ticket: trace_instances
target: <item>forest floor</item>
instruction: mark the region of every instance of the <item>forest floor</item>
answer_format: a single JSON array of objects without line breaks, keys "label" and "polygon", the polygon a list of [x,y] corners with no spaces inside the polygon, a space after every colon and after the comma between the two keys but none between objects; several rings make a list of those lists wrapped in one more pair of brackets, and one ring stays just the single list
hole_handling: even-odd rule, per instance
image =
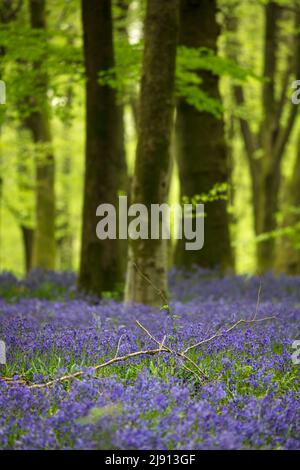
[{"label": "forest floor", "polygon": [[[94,298],[85,298],[76,294],[74,274],[67,274],[34,272],[23,282],[6,273],[0,274],[0,339],[6,343],[7,363],[0,371],[0,449],[181,449],[300,449],[299,388],[299,366],[292,360],[294,340],[300,339],[300,278],[264,276],[260,278],[231,276],[220,279],[210,271],[194,270],[185,276],[175,271],[170,273],[171,308],[154,309],[144,306],[127,306],[113,298],[100,301]],[[151,350],[151,354],[139,353]]]}]

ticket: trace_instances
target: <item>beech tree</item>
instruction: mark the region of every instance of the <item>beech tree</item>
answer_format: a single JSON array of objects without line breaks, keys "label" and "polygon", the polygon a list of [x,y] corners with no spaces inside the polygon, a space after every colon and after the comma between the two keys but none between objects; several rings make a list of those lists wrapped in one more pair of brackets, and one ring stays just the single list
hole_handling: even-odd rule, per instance
[{"label": "beech tree", "polygon": [[277,271],[286,273],[290,275],[300,275],[300,251],[299,243],[300,221],[300,136],[298,136],[296,158],[294,164],[291,178],[288,182],[285,194],[285,200],[283,206],[283,222],[279,229],[279,234],[281,228],[284,232],[278,241],[277,260]]},{"label": "beech tree", "polygon": [[104,291],[113,291],[120,278],[120,261],[118,240],[98,240],[96,233],[96,208],[103,203],[113,204],[117,209],[117,197],[120,163],[120,143],[118,126],[120,125],[120,110],[117,105],[116,92],[109,85],[100,83],[100,73],[114,68],[114,57],[111,0],[96,0],[92,2],[82,0],[82,17],[86,79],[86,136],[85,159],[85,177],[81,258],[80,262],[79,289],[100,295]]},{"label": "beech tree", "polygon": [[[228,172],[227,151],[224,130],[223,115],[219,118],[211,113],[198,110],[184,99],[180,98],[177,105],[176,136],[176,152],[180,179],[181,195],[190,199],[199,194],[208,193],[218,184],[227,184],[229,179]],[[198,251],[187,251],[184,247],[184,241],[178,242],[175,259],[176,266],[189,267],[193,264],[213,268],[218,267],[223,271],[233,267],[233,257],[230,243],[229,222],[226,200],[221,198],[205,203],[205,240],[203,248]],[[217,7],[215,0],[181,0],[179,44],[191,48],[208,48],[217,53],[217,43],[220,29],[216,19]],[[198,71],[201,82],[200,87],[208,96],[217,100],[221,100],[219,89],[219,77],[210,71]]]},{"label": "beech tree", "polygon": [[[26,126],[31,132],[36,149],[36,225],[34,235],[34,242],[32,266],[45,269],[55,269],[55,253],[56,249],[55,234],[55,164],[52,146],[52,140],[50,120],[50,110],[47,96],[48,86],[48,77],[43,62],[44,58],[41,54],[41,57],[33,63],[35,82],[35,96],[30,96],[28,104],[31,110],[26,119]],[[30,23],[33,30],[46,32],[46,4],[45,0],[30,0],[29,5]]]},{"label": "beech tree", "polygon": [[[295,35],[290,55],[286,59],[286,66],[280,80],[281,86],[280,91],[276,93],[275,81],[278,76],[278,36],[279,21],[281,14],[281,8],[276,2],[270,1],[265,6],[265,23],[263,61],[263,74],[265,79],[262,84],[261,90],[262,102],[262,116],[258,131],[254,132],[248,120],[243,116],[240,120],[240,127],[243,138],[251,176],[255,232],[257,236],[261,235],[262,239],[257,244],[257,272],[264,272],[273,268],[275,259],[275,238],[266,235],[277,228],[276,215],[279,207],[278,202],[281,179],[281,165],[286,148],[298,114],[298,107],[285,98],[293,75],[300,76],[300,47],[299,22],[299,15],[296,13],[296,22]],[[237,105],[244,107],[246,102],[243,86],[238,85],[233,88]]]},{"label": "beech tree", "polygon": [[[179,5],[178,0],[170,0],[166,3],[159,0],[148,0],[145,23],[145,40],[141,87],[138,127],[138,140],[132,192],[132,203],[143,203],[149,210],[151,204],[160,204],[167,201],[168,187],[168,178],[170,162],[170,145],[174,106],[174,90],[176,51],[179,14]],[[167,294],[167,244],[165,239],[149,240],[131,240],[129,244],[129,256],[125,299],[129,301],[150,304],[158,304]]]}]

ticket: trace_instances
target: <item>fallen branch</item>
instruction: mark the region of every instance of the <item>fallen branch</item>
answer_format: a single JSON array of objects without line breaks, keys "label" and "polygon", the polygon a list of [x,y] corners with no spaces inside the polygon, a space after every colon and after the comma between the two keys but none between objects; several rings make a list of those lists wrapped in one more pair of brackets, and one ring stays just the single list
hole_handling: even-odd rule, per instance
[{"label": "fallen branch", "polygon": [[210,337],[206,339],[204,339],[190,346],[183,351],[185,354],[191,350],[211,341],[230,332],[234,329],[241,324],[250,324],[257,323],[277,318],[274,316],[267,316],[269,317],[264,317],[260,319],[255,319],[247,320],[241,319],[236,322],[227,329],[223,331],[216,333]]},{"label": "fallen branch", "polygon": [[[208,380],[208,377],[204,371],[189,357],[183,352],[181,351],[177,351],[173,350],[167,346],[165,344],[164,347],[168,352],[177,356],[187,361],[191,364],[192,364],[199,374],[200,378],[203,377]],[[137,319],[136,321],[137,325],[149,336],[151,340],[161,347],[162,347],[163,344],[165,340],[165,336],[162,343],[161,343],[141,324]],[[189,368],[187,369],[191,372],[192,372]]]},{"label": "fallen branch", "polygon": [[[142,351],[138,351],[121,356],[116,357],[105,362],[92,367],[93,370],[96,371],[111,365],[131,358],[140,356],[145,355],[154,355],[163,352],[168,352],[167,349],[162,348],[158,349],[148,350]],[[29,385],[29,388],[42,388],[54,385],[54,384],[74,379],[83,375],[84,375],[84,371],[80,370],[72,374],[66,375],[56,379],[40,384],[35,384]]]},{"label": "fallen branch", "polygon": [[[192,345],[181,351],[174,350],[165,344],[166,338],[165,335],[162,341],[157,340],[148,330],[148,329],[137,320],[136,321],[137,326],[159,347],[155,349],[142,350],[126,354],[122,356],[118,356],[123,334],[119,339],[116,350],[115,357],[91,368],[96,371],[112,365],[135,357],[144,356],[151,356],[162,353],[167,353],[178,357],[183,361],[182,365],[185,369],[194,374],[201,380],[201,378],[209,379],[209,378],[205,372],[196,362],[187,355],[188,352],[214,340],[215,339],[229,333],[240,325],[243,324],[252,324],[274,319],[277,317],[271,316],[261,318],[257,318],[260,298],[261,287],[260,285],[256,307],[254,315],[251,320],[240,319],[224,331],[218,330],[215,334]],[[57,378],[44,383],[34,384],[28,384],[27,380],[2,377],[0,380],[13,384],[18,383],[26,384],[30,388],[45,388],[54,385],[54,384],[75,379],[84,375],[85,371],[82,370]],[[187,366],[184,361],[188,362],[196,371],[196,372]]]}]

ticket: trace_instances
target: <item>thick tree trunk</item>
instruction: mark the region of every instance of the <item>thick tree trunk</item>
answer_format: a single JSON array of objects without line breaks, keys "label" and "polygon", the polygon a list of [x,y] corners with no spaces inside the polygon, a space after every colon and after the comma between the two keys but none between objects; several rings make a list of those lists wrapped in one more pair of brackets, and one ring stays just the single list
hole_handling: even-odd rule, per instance
[{"label": "thick tree trunk", "polygon": [[[229,171],[223,119],[219,119],[207,112],[199,112],[193,107],[186,103],[184,99],[179,99],[177,109],[176,135],[177,141],[176,147],[182,196],[192,197],[201,193],[208,193],[217,183],[229,183]],[[218,267],[223,271],[233,268],[233,256],[230,244],[229,225],[229,217],[227,211],[227,204],[224,199],[205,203],[205,240],[203,249],[195,252],[184,250],[184,240],[177,243],[176,258],[176,265],[189,268],[192,264],[213,268]],[[181,0],[181,22],[179,40],[180,45],[193,48],[204,47],[217,51],[217,42],[219,34],[219,27],[216,20],[216,0]],[[208,95],[220,101],[219,84],[219,78],[210,72],[198,71],[202,80],[201,87]]]},{"label": "thick tree trunk", "polygon": [[[31,132],[37,149],[36,166],[36,226],[34,240],[33,267],[48,269],[55,269],[55,166],[54,157],[52,149],[52,140],[50,124],[49,107],[47,96],[48,82],[47,75],[43,68],[42,59],[34,64],[36,77],[37,93],[38,98],[32,97],[32,104],[38,109],[31,113],[27,120],[27,127]],[[31,27],[34,29],[46,30],[46,23],[45,0],[30,0],[30,13]]]},{"label": "thick tree trunk", "polygon": [[34,231],[33,229],[23,225],[20,226],[21,229],[23,241],[25,258],[25,265],[26,273],[27,273],[31,270],[32,266],[33,248],[34,235]]},{"label": "thick tree trunk", "polygon": [[111,4],[111,0],[96,0],[92,2],[82,0],[82,17],[84,37],[84,47],[86,75],[86,161],[83,218],[81,259],[79,281],[79,289],[100,295],[104,291],[113,291],[120,278],[119,244],[117,240],[98,240],[96,233],[97,222],[96,213],[97,206],[103,203],[113,204],[117,209],[118,172],[120,168],[119,161],[119,134],[118,123],[120,122],[115,91],[107,85],[99,85],[99,72],[111,69],[114,65],[113,38]]},{"label": "thick tree trunk", "polygon": [[[174,106],[173,98],[179,6],[178,0],[170,0],[166,3],[159,0],[148,0],[145,27],[145,43],[140,101],[138,139],[132,197],[132,202],[145,204],[150,214],[150,204],[160,204],[167,201],[169,168],[170,164],[170,145]],[[161,303],[167,294],[167,240],[140,240],[130,241],[126,291],[126,300],[154,305]]]}]

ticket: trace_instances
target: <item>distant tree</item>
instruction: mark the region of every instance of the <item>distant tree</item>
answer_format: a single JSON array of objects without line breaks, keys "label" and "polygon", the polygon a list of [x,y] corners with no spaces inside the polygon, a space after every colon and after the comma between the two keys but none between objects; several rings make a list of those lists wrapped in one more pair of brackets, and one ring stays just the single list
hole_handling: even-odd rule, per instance
[{"label": "distant tree", "polygon": [[[118,133],[117,139],[119,144],[118,151],[118,164],[119,166],[117,171],[118,181],[118,191],[123,194],[126,194],[130,199],[130,181],[128,171],[126,155],[125,134],[125,112],[124,97],[118,95],[118,123],[117,127]],[[116,0],[117,14],[115,19],[116,31],[116,39],[122,44],[126,43],[128,45],[127,19],[130,0]],[[125,280],[127,265],[127,261],[128,245],[127,240],[119,240],[120,265],[121,265],[122,280]]]},{"label": "distant tree", "polygon": [[[32,263],[34,267],[46,269],[55,269],[56,246],[55,237],[55,162],[53,153],[50,117],[50,108],[47,95],[48,89],[48,73],[44,66],[45,55],[42,54],[32,65],[34,72],[34,92],[28,99],[28,105],[29,111],[24,123],[31,133],[36,147],[36,224],[34,236],[33,259]],[[45,0],[29,0],[30,25],[33,31],[46,33],[46,4]],[[46,40],[46,35],[44,34],[42,40],[45,41],[45,54],[47,53]]]},{"label": "distant tree", "polygon": [[[118,189],[124,192],[129,193],[129,185],[126,156],[125,141],[124,116],[124,107],[121,96],[118,104],[119,116],[119,122],[118,126],[119,134],[118,138],[119,140],[119,167],[118,176],[119,178]],[[129,5],[129,0],[116,0],[116,4],[118,9],[118,13],[116,19],[116,30],[119,42],[124,42],[128,43],[128,35],[126,25],[126,21],[128,13]]]},{"label": "distant tree", "polygon": [[81,258],[80,262],[79,289],[100,295],[104,291],[113,291],[120,278],[120,263],[119,244],[117,240],[98,240],[96,233],[96,207],[103,203],[109,203],[117,207],[117,197],[119,178],[120,160],[119,155],[120,143],[118,126],[120,122],[120,112],[117,105],[116,92],[110,86],[100,83],[100,73],[112,69],[114,65],[113,33],[111,4],[111,0],[96,0],[92,2],[82,0],[82,17],[86,80],[86,124],[85,177]]},{"label": "distant tree", "polygon": [[[254,212],[254,226],[256,235],[262,237],[257,246],[257,266],[258,272],[268,271],[274,267],[275,255],[275,237],[264,236],[277,228],[276,215],[279,208],[278,200],[281,180],[281,165],[286,148],[298,114],[298,108],[285,98],[293,75],[300,76],[300,45],[299,22],[296,18],[296,22],[294,46],[286,58],[286,67],[279,81],[282,85],[280,91],[276,90],[276,78],[280,77],[278,73],[278,62],[279,58],[278,49],[279,23],[282,9],[276,2],[270,1],[265,6],[265,23],[263,61],[263,74],[265,79],[262,84],[261,96],[262,100],[262,116],[258,131],[254,132],[253,128],[245,116],[240,117],[240,127],[243,138],[250,171]],[[246,101],[243,86],[235,85],[234,92],[236,103],[241,107],[245,107]]]},{"label": "distant tree", "polygon": [[[28,220],[27,216],[22,215],[10,205],[6,204],[16,218],[21,231],[24,249],[25,271],[29,272],[32,266],[34,231],[31,224]],[[23,5],[23,1],[11,1],[9,2],[1,0],[0,3],[0,25],[7,26],[16,20],[19,15]],[[24,154],[23,156],[23,160],[19,154],[20,159],[17,170],[18,170],[19,189],[22,191],[25,185],[23,183],[24,179],[29,178],[27,165],[24,162]],[[0,59],[3,59],[6,53],[6,48],[2,46],[0,48]],[[2,201],[2,175],[0,175],[0,206]],[[0,72],[1,78],[4,71],[4,67],[0,66]],[[1,133],[1,126],[0,128],[0,135]],[[29,183],[27,180],[27,186]]]},{"label": "distant tree", "polygon": [[[226,186],[229,180],[228,167],[228,158],[224,130],[223,116],[218,117],[210,112],[202,111],[188,103],[185,98],[179,98],[177,106],[176,135],[176,150],[179,172],[181,195],[190,198],[203,193],[209,193],[217,184]],[[184,241],[178,242],[175,260],[177,266],[188,267],[194,264],[210,268],[218,267],[223,271],[229,268],[233,268],[233,256],[230,244],[229,223],[226,198],[216,200],[205,203],[205,241],[203,249],[196,252],[184,250]],[[181,9],[179,41],[180,46],[192,48],[208,48],[216,53],[220,29],[216,19],[217,7],[215,0],[180,0]],[[219,89],[219,77],[211,71],[198,70],[198,74],[201,81],[199,86],[209,97],[219,101],[221,100]],[[227,192],[225,188],[225,197]]]},{"label": "distant tree", "polygon": [[296,157],[293,168],[292,175],[286,186],[285,196],[282,209],[283,215],[283,220],[278,232],[282,236],[276,237],[278,242],[277,259],[277,270],[292,275],[300,275],[300,134],[298,138],[296,153]]},{"label": "distant tree", "polygon": [[[72,157],[71,151],[69,146],[65,147],[63,156],[61,172],[62,186],[61,201],[57,201],[61,204],[58,208],[57,239],[59,266],[62,270],[73,270],[73,256],[74,234],[72,233],[71,218],[71,195]],[[73,90],[71,86],[68,86],[66,93],[66,108],[68,109],[63,124],[65,140],[68,140],[72,138],[72,122],[70,117],[73,98]]]},{"label": "distant tree", "polygon": [[[174,86],[179,5],[178,0],[169,0],[165,2],[158,0],[148,0],[145,23],[145,40],[138,126],[138,140],[132,194],[132,203],[144,203],[148,208],[148,213],[151,204],[160,204],[166,202],[168,191],[168,178],[170,162],[169,149],[170,145],[174,106]],[[161,302],[157,290],[161,291],[163,298],[167,293],[167,245],[166,240],[145,240],[140,239],[130,241],[126,291],[126,301],[154,304]]]}]

